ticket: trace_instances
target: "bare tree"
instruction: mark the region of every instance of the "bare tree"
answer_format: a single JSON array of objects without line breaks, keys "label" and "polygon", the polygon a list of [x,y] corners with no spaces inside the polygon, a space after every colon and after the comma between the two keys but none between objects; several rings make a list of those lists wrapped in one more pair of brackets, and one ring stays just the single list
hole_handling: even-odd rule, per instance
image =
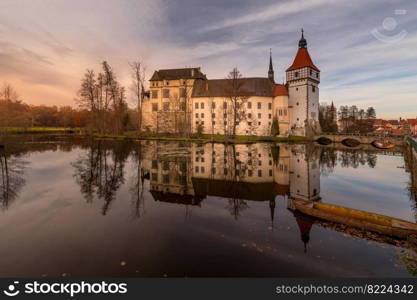
[{"label": "bare tree", "polygon": [[231,134],[233,137],[236,136],[236,128],[238,124],[246,118],[246,104],[248,97],[244,95],[243,88],[245,84],[245,80],[242,75],[237,68],[234,68],[227,77],[228,80],[225,89],[226,97],[231,115]]},{"label": "bare tree", "polygon": [[132,72],[132,84],[131,89],[134,95],[135,99],[137,103],[138,117],[138,129],[140,134],[142,128],[142,118],[143,120],[142,112],[142,108],[143,102],[145,95],[145,80],[146,68],[140,59],[129,64],[131,68]]}]

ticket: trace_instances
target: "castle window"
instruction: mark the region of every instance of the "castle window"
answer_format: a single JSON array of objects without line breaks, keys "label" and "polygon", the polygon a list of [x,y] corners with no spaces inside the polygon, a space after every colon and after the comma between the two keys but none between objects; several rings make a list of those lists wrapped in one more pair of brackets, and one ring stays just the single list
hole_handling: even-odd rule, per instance
[{"label": "castle window", "polygon": [[258,177],[262,177],[262,170],[258,170]]},{"label": "castle window", "polygon": [[195,117],[198,118],[199,114],[197,113],[196,112]]},{"label": "castle window", "polygon": [[215,125],[215,121],[212,121],[212,125]]},{"label": "castle window", "polygon": [[157,99],[158,97],[158,90],[152,90],[152,97],[153,99]]},{"label": "castle window", "polygon": [[258,118],[261,118],[261,113],[258,113]]},{"label": "castle window", "polygon": [[287,109],[284,109],[284,115],[287,116]]},{"label": "castle window", "polygon": [[248,118],[252,118],[252,114],[250,113],[248,113]]},{"label": "castle window", "polygon": [[251,177],[252,177],[253,173],[253,171],[252,170],[248,170],[248,176]]},{"label": "castle window", "polygon": [[313,73],[311,69],[309,71],[310,75],[314,74]]},{"label": "castle window", "polygon": [[180,97],[184,98],[186,96],[186,92],[185,88],[181,88],[179,89],[180,93]]},{"label": "castle window", "polygon": [[252,124],[252,122],[248,122],[248,126],[251,126]]},{"label": "castle window", "polygon": [[269,114],[268,117],[270,120],[272,118],[272,114]]},{"label": "castle window", "polygon": [[320,73],[316,72],[316,78],[319,78],[319,74]]},{"label": "castle window", "polygon": [[170,163],[166,161],[164,162],[163,163],[163,170],[167,171],[168,170],[170,169],[169,164]]},{"label": "castle window", "polygon": [[170,94],[169,91],[171,90],[167,89],[163,89],[163,98],[169,98]]},{"label": "castle window", "polygon": [[216,115],[214,114],[216,113],[212,113],[212,118],[215,118]]},{"label": "castle window", "polygon": [[215,109],[216,106],[214,101],[212,104],[212,109]]},{"label": "castle window", "polygon": [[271,110],[272,108],[272,103],[268,103],[268,109]]},{"label": "castle window", "polygon": [[195,109],[198,109],[199,107],[199,103],[197,101],[195,104]]},{"label": "castle window", "polygon": [[201,166],[201,173],[204,173],[205,171],[205,170],[204,166]]},{"label": "castle window", "polygon": [[224,117],[225,118],[227,118],[227,114],[225,112]]},{"label": "castle window", "polygon": [[295,72],[295,77],[298,77],[299,76],[299,72]]},{"label": "castle window", "polygon": [[296,105],[299,106],[299,102],[297,102]]},{"label": "castle window", "polygon": [[152,169],[157,169],[158,165],[157,160],[152,160]]},{"label": "castle window", "polygon": [[163,182],[167,184],[168,182],[169,184],[169,175],[167,174],[162,177]]},{"label": "castle window", "polygon": [[200,106],[202,110],[203,108],[204,110],[204,102],[202,102]]},{"label": "castle window", "polygon": [[269,176],[272,176],[272,170],[270,168],[269,172]]},{"label": "castle window", "polygon": [[204,113],[201,113],[201,118],[204,118]]},{"label": "castle window", "polygon": [[216,168],[212,168],[212,174],[215,175],[216,173]]},{"label": "castle window", "polygon": [[152,173],[151,176],[152,181],[157,181],[158,179],[158,174],[156,173]]},{"label": "castle window", "polygon": [[156,112],[157,110],[158,112],[158,103],[152,103],[152,111]]},{"label": "castle window", "polygon": [[315,92],[315,86],[312,86],[312,92]]},{"label": "castle window", "polygon": [[258,125],[261,125],[261,122],[258,122]]},{"label": "castle window", "polygon": [[197,162],[199,162],[199,157],[197,156],[195,160]]},{"label": "castle window", "polygon": [[164,111],[168,111],[169,109],[169,107],[170,103],[168,102],[164,102],[163,105],[163,109]]},{"label": "castle window", "polygon": [[226,109],[227,107],[227,102],[224,102],[223,104],[223,108]]},{"label": "castle window", "polygon": [[195,168],[195,172],[198,173],[199,171],[199,167],[197,165]]},{"label": "castle window", "polygon": [[258,102],[257,104],[257,108],[260,109],[261,109],[261,102]]},{"label": "castle window", "polygon": [[252,103],[250,102],[247,103],[247,108],[250,109],[252,108]]}]

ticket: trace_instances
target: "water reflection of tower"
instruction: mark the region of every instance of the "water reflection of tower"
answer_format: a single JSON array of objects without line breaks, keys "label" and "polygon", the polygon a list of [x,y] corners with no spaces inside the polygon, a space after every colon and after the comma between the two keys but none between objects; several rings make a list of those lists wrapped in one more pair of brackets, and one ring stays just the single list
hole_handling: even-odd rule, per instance
[{"label": "water reflection of tower", "polygon": [[291,167],[290,174],[290,197],[288,200],[288,208],[292,210],[300,231],[300,237],[304,245],[304,252],[307,252],[307,245],[310,240],[310,233],[314,220],[310,217],[293,210],[292,200],[297,199],[312,201],[320,201],[320,179],[319,156],[319,149],[306,145],[300,145],[292,148],[291,158],[290,163]]},{"label": "water reflection of tower", "polygon": [[292,148],[292,153],[290,163],[290,198],[297,199],[316,201],[320,199],[320,173],[318,157],[314,151],[307,146],[301,145]]}]

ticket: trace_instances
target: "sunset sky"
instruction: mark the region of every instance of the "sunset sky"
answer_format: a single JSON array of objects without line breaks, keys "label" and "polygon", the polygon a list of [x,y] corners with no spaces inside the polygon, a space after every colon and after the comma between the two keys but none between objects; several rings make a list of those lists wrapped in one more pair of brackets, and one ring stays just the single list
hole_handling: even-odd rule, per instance
[{"label": "sunset sky", "polygon": [[32,104],[63,105],[75,105],[74,100],[82,75],[87,68],[99,69],[101,61],[106,60],[112,65],[121,82],[128,87],[130,79],[128,62],[139,58],[146,63],[148,79],[155,69],[201,66],[203,72],[210,78],[224,78],[233,67],[237,66],[245,77],[267,77],[269,48],[272,48],[276,82],[282,82],[285,69],[292,63],[300,36],[300,27],[304,28],[310,54],[321,71],[320,97],[321,103],[334,101],[336,105],[356,105],[360,107],[374,106],[379,117],[389,118],[408,117],[417,117],[417,1],[361,0],[292,0],[282,1],[216,0],[212,1],[112,0],[0,0],[0,83],[8,82],[15,86],[24,101]]}]

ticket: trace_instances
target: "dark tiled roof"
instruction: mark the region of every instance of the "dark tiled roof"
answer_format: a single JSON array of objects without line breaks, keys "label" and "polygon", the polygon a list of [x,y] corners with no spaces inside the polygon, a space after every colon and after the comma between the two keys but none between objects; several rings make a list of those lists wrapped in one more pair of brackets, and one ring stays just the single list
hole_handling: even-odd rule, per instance
[{"label": "dark tiled roof", "polygon": [[[195,81],[193,89],[192,97],[226,97],[231,93],[227,91],[229,91],[231,87],[232,79],[215,79],[213,80]],[[273,97],[273,93],[274,85],[268,78],[238,78],[239,92],[240,96],[260,96]]]},{"label": "dark tiled roof", "polygon": [[188,79],[206,79],[206,75],[201,72],[199,68],[184,68],[180,69],[168,69],[155,71],[153,75],[150,80],[151,81],[169,80]]},{"label": "dark tiled roof", "polygon": [[221,180],[192,177],[192,181],[195,194],[205,199],[206,195],[227,198],[231,198],[258,201],[267,201],[274,200],[277,195],[282,195],[287,194],[288,186],[276,187],[275,182],[260,182],[258,183]]}]

